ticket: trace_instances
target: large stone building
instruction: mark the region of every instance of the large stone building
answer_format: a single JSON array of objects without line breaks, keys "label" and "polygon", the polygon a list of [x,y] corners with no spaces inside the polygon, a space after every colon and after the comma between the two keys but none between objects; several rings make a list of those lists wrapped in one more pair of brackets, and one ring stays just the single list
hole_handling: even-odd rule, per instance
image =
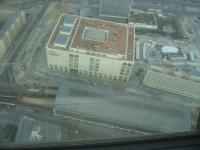
[{"label": "large stone building", "polygon": [[[9,13],[9,15],[4,18],[6,23],[2,24],[2,29],[0,26],[0,60],[3,57],[6,51],[11,45],[13,41],[16,37],[18,33],[22,28],[26,21],[25,14],[23,11],[16,10],[18,11]],[[8,11],[6,10],[0,10],[0,14],[2,12]],[[0,15],[0,18],[3,18],[3,15]],[[8,12],[10,12],[9,10]]]},{"label": "large stone building", "polygon": [[51,70],[67,72],[76,73],[83,75],[115,80],[129,81],[129,79],[134,62],[134,44],[135,34],[134,27],[130,28],[127,24],[117,23],[95,19],[74,16],[72,15],[62,14],[59,19],[49,40],[46,46],[48,66]]}]

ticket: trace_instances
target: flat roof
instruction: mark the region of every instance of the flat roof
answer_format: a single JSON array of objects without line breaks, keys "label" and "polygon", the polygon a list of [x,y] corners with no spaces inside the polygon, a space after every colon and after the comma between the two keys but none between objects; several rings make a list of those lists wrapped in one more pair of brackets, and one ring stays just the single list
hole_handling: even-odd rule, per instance
[{"label": "flat roof", "polygon": [[179,95],[186,96],[184,97],[189,97],[200,100],[200,83],[191,81],[186,79],[173,76],[161,73],[156,72],[151,70],[148,70],[143,81],[143,84],[150,87],[165,91]]},{"label": "flat roof", "polygon": [[105,54],[125,56],[127,58],[123,58],[127,60],[133,61],[134,56],[134,38],[135,32],[134,28],[129,26],[128,24],[116,23],[102,20],[83,17],[79,17],[77,16],[75,20],[76,20],[74,25],[72,27],[71,35],[69,35],[69,39],[66,47],[60,47],[59,45],[55,45],[54,43],[57,37],[57,35],[60,31],[60,27],[62,27],[66,14],[62,14],[58,21],[50,38],[47,44],[47,47],[58,50],[80,49],[89,51],[93,53],[94,52],[101,53],[102,55]]},{"label": "flat roof", "polygon": [[102,30],[98,28],[89,27],[85,27],[84,33],[83,34],[83,38],[90,40],[101,42],[106,42],[108,34],[108,31]]},{"label": "flat roof", "polygon": [[177,132],[190,131],[192,122],[191,119],[191,110],[183,105],[167,101],[160,101],[150,97],[136,94],[132,95],[127,95],[126,93],[122,93],[114,91],[113,90],[94,86],[82,83],[78,83],[67,81],[62,83],[58,91],[56,96],[54,109],[56,110],[56,113],[62,113],[59,115],[67,114],[71,114],[76,116],[93,120],[98,121],[105,123],[113,123],[122,127],[127,126],[131,127],[135,129],[137,128],[160,132],[169,133]]},{"label": "flat roof", "polygon": [[[60,140],[61,131],[59,126],[55,124],[44,122],[39,121],[32,118],[30,118],[25,116],[20,118],[20,122],[19,124],[17,133],[15,141],[18,142],[22,143],[33,142],[59,142]],[[33,137],[34,136],[33,133],[37,131],[39,139],[36,139],[37,137]],[[31,141],[31,139],[34,140],[34,138],[35,138],[36,141]]]},{"label": "flat roof", "polygon": [[130,14],[129,18],[129,22],[144,24],[151,25],[157,25],[156,19],[154,15],[155,14],[150,13],[140,12],[131,11]]},{"label": "flat roof", "polygon": [[128,18],[130,8],[132,1],[133,0],[101,0],[100,3],[100,16],[106,15],[105,16],[119,17]]},{"label": "flat roof", "polygon": [[[106,21],[102,20],[86,18],[80,18],[80,22],[75,35],[74,39],[71,45],[71,48],[84,49],[94,52],[104,53],[109,54],[117,54],[126,55],[127,49],[129,48],[128,46],[129,42],[128,40],[130,31],[128,26],[124,24],[120,24]],[[107,34],[107,39],[106,42],[101,42],[92,40],[88,40],[84,38],[82,38],[82,36],[84,32],[86,27],[94,28],[99,30],[105,30],[109,32],[109,34]],[[131,41],[133,46],[134,42],[134,41]],[[106,36],[105,34],[102,34],[102,36]]]}]

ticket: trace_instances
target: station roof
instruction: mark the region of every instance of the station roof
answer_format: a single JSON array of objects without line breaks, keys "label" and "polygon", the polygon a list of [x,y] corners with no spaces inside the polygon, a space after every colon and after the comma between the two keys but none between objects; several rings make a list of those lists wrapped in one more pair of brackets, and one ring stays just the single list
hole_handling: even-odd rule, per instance
[{"label": "station roof", "polygon": [[62,83],[57,93],[55,101],[55,107],[56,113],[67,114],[72,114],[82,118],[85,118],[97,121],[110,122],[116,125],[129,126],[129,127],[140,128],[162,132],[167,133],[172,132],[189,131],[191,127],[191,110],[183,106],[176,103],[156,100],[153,98],[142,95],[129,95],[118,92],[112,91],[111,89],[107,89],[94,86],[82,83],[76,83],[67,81]]},{"label": "station roof", "polygon": [[[25,116],[23,117],[21,117],[15,141],[21,143],[21,142],[25,143],[30,142],[58,142],[60,141],[60,137],[61,131],[59,126],[57,125],[45,122],[42,122]],[[34,132],[38,132],[38,136],[33,134]]]},{"label": "station roof", "polygon": [[132,1],[133,0],[101,0],[100,5],[100,16],[106,15],[104,16],[110,16],[123,17],[128,18],[130,8]]}]

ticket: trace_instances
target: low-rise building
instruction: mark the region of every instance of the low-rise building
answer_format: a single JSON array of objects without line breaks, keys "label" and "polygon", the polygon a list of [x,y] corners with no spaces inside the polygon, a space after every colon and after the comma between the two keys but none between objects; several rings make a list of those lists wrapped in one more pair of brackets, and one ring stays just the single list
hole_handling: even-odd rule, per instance
[{"label": "low-rise building", "polygon": [[143,83],[146,87],[147,86],[161,90],[184,96],[189,97],[200,100],[200,83],[195,82],[185,79],[169,75],[157,72],[150,70],[146,73]]},{"label": "low-rise building", "polygon": [[[129,79],[134,62],[135,53],[134,49],[135,37],[135,33],[134,28],[130,27],[126,24],[112,22],[96,19],[74,16],[72,15],[62,14],[59,19],[49,40],[46,46],[48,66],[51,70],[67,72],[75,73],[83,75],[114,80],[119,80],[128,81]],[[71,28],[69,32],[63,33],[63,26]]]}]

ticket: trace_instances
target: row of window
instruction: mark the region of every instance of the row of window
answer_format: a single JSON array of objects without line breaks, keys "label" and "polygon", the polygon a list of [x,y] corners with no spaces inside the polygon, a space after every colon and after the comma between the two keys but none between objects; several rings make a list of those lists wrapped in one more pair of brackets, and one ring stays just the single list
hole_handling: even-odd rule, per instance
[{"label": "row of window", "polygon": [[73,69],[78,69],[78,62],[79,56],[78,55],[70,54],[69,57],[69,67]]},{"label": "row of window", "polygon": [[[79,70],[79,74],[85,76],[92,76],[104,79],[115,80],[123,81],[127,81],[128,79],[128,77],[124,76],[119,76],[121,77],[110,75],[109,75],[101,73],[93,72],[89,71]],[[66,67],[55,65],[49,65],[49,69],[51,70],[63,72],[68,72],[68,68]]]},{"label": "row of window", "polygon": [[89,71],[79,70],[79,75],[88,76],[92,76],[104,79],[114,80],[127,81],[128,81],[128,77],[122,76],[118,77],[118,76],[109,75],[101,73],[93,72],[90,71],[88,72]]},{"label": "row of window", "polygon": [[49,65],[49,69],[52,70],[63,72],[68,72],[68,68],[63,66],[55,65]]},{"label": "row of window", "polygon": [[128,77],[131,71],[132,65],[133,64],[127,63],[123,63],[121,67],[120,74],[122,76],[124,76]]},{"label": "row of window", "polygon": [[99,64],[100,60],[99,59],[91,58],[90,59],[90,64],[89,71],[93,73],[91,74],[96,73],[97,73],[99,69]]}]

